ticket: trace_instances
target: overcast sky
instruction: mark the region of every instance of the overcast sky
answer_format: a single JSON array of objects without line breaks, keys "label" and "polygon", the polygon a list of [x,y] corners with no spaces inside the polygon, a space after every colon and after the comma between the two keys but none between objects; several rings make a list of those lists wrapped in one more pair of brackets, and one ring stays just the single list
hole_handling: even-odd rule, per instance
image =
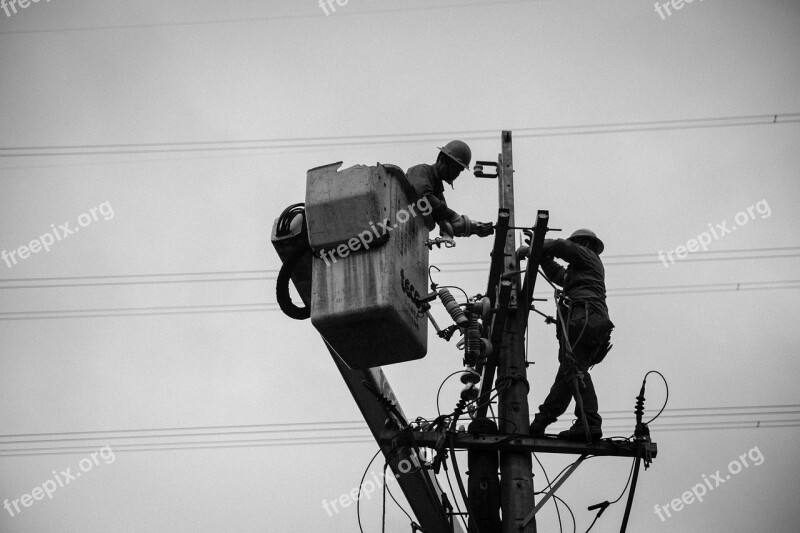
[{"label": "overcast sky", "polygon": [[[798,297],[800,246],[800,3],[796,0],[699,0],[669,9],[647,0],[403,1],[294,2],[242,0],[154,2],[57,0],[28,3],[0,4],[0,254],[0,395],[0,501],[26,499],[19,512],[0,508],[0,532],[17,533],[139,531],[358,531],[354,504],[330,515],[321,505],[354,489],[377,448],[313,325],[284,317],[275,304],[275,278],[280,262],[268,239],[273,222],[284,207],[304,199],[306,170],[326,163],[411,165],[434,162],[440,144],[461,137],[472,146],[474,159],[496,159],[503,129],[513,130],[517,223],[531,225],[537,209],[549,209],[552,228],[591,227],[603,240],[615,348],[593,372],[607,436],[632,434],[634,400],[647,370],[660,370],[670,383],[668,410],[650,426],[660,456],[639,479],[629,532],[797,531],[800,422]],[[462,363],[457,349],[432,335],[425,359],[383,368],[409,417],[435,417],[437,386]],[[620,495],[630,469],[628,459],[598,458],[585,463],[559,491],[584,532],[595,516],[585,507]],[[440,282],[458,285],[473,295],[486,289],[491,239],[472,238],[430,254]],[[557,367],[554,331],[534,315],[528,335],[532,414],[548,390]],[[480,221],[497,218],[496,183],[464,173],[446,195],[451,207]],[[717,473],[731,478],[662,520],[653,507],[666,505]],[[382,506],[378,493],[360,506],[364,531],[379,531]],[[647,381],[647,413],[653,417],[664,401],[664,384],[653,374]],[[591,531],[618,532],[625,499],[605,512]],[[410,531],[408,518],[388,499],[386,531]],[[559,531],[555,507],[549,503],[537,517],[540,532]],[[675,249],[713,230],[708,250],[675,255]],[[441,409],[453,409],[461,384],[453,378],[442,390]],[[571,458],[538,454],[551,480]],[[547,485],[540,468],[534,463],[536,490]],[[568,511],[560,506],[565,531],[573,531]],[[61,486],[67,469],[82,475]],[[572,421],[566,414],[552,429],[564,429]]]}]

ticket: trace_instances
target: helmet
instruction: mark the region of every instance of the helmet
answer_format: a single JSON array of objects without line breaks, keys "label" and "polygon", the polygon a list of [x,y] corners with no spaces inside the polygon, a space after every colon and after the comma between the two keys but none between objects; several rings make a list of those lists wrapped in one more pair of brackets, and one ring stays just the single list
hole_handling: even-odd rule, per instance
[{"label": "helmet", "polygon": [[464,169],[468,169],[471,161],[471,150],[467,144],[459,140],[454,140],[439,148],[440,151],[461,165]]},{"label": "helmet", "polygon": [[595,243],[597,250],[598,255],[602,253],[604,249],[604,244],[596,235],[593,231],[583,228],[585,229],[579,229],[572,233],[572,235],[566,240],[572,240],[576,238],[581,237],[587,238],[591,240]]}]

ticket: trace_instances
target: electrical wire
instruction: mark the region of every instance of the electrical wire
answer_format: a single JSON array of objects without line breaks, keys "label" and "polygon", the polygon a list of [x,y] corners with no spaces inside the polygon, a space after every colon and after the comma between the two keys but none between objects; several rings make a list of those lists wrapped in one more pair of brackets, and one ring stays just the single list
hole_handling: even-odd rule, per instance
[{"label": "electrical wire", "polygon": [[[539,459],[535,452],[532,452],[534,458],[537,462],[542,470],[545,477],[545,479],[548,483],[547,487],[552,487],[549,477],[543,465]],[[554,499],[554,503],[558,519],[559,525],[560,530],[563,531],[562,524],[561,515],[560,517],[560,512],[557,505]]]},{"label": "electrical wire", "polygon": [[[274,281],[277,277],[278,270],[252,270],[250,271],[230,271],[115,275],[107,276],[79,276],[0,279],[0,290],[64,288],[141,285],[231,282]],[[655,294],[668,294],[679,291],[704,292],[718,292],[722,290],[758,290],[758,285],[768,285],[783,284],[785,287],[765,287],[769,288],[793,288],[800,280],[779,280],[773,281],[735,282],[726,283],[620,288],[611,290],[608,294],[620,296],[630,295],[637,296]],[[214,278],[210,277],[200,277],[193,279],[146,279],[178,276],[231,276]],[[800,253],[793,255],[751,257],[750,259],[787,258],[800,257]],[[103,280],[116,278],[120,281],[92,281],[69,283],[74,280]],[[483,272],[484,269],[456,270],[448,272]],[[707,260],[736,260],[749,258],[711,258]],[[145,278],[136,280],[125,281],[118,278]],[[695,289],[714,288],[716,290],[702,291]],[[57,283],[35,283],[52,281]],[[260,276],[252,276],[252,274],[264,274]],[[750,288],[746,285],[757,285]],[[544,296],[540,292],[537,297]]]},{"label": "electrical wire", "polygon": [[[0,35],[19,34],[50,33],[128,29],[139,29],[160,28],[249,23],[292,20],[317,19],[324,19],[321,14],[317,13],[313,15],[279,15],[225,19],[177,22],[169,22],[96,26],[88,26],[72,28],[65,28],[3,31]],[[491,2],[477,2],[453,4],[440,6],[430,5],[419,7],[388,8],[365,11],[358,11],[350,9],[346,11],[336,12],[336,18],[347,17],[366,16],[380,14],[423,11],[444,10],[453,8],[482,7],[491,7],[497,5],[525,3],[547,1],[545,0],[500,0]]]},{"label": "electrical wire", "polygon": [[626,492],[630,483],[636,460],[635,459],[632,463],[628,478],[626,482],[626,484],[622,491],[618,497],[618,498],[611,502],[609,502],[609,505],[612,505],[620,501],[620,500]]},{"label": "electrical wire", "polygon": [[388,485],[386,481],[386,470],[388,466],[388,462],[385,462],[383,470],[383,477],[384,483],[383,482],[382,500],[382,533],[385,533],[386,519],[386,496]]},{"label": "electrical wire", "polygon": [[[358,438],[346,437],[332,437],[325,439],[311,437],[304,439],[266,439],[187,442],[161,442],[134,444],[116,443],[109,440],[102,444],[111,446],[115,451],[126,452],[181,451],[211,449],[221,450],[232,449],[297,446],[305,446],[367,444],[376,444],[373,435]],[[72,455],[96,451],[99,444],[95,442],[79,446],[53,446],[45,448],[24,448],[20,447],[0,449],[0,457],[25,457],[45,455]],[[680,427],[664,428],[659,424],[659,432],[676,431],[754,430],[781,429],[800,427],[800,420],[791,420],[761,423],[751,423],[747,425],[728,425],[710,426],[706,422],[693,427]]]},{"label": "electrical wire", "polygon": [[[497,130],[469,130],[457,132],[440,132],[397,134],[369,134],[360,136],[302,137],[278,139],[226,140],[149,143],[136,143],[0,147],[0,158],[25,157],[104,155],[127,154],[263,150],[267,149],[306,148],[315,149],[325,147],[360,146],[366,145],[419,143],[457,136],[465,140],[488,140],[497,138]],[[651,121],[638,121],[598,124],[543,127],[523,127],[514,129],[515,139],[527,138],[616,133],[677,130],[783,124],[800,122],[800,113],[771,114]],[[234,144],[257,144],[259,146],[230,146]],[[202,147],[198,145],[218,145]]]},{"label": "electrical wire", "polygon": [[646,381],[648,375],[652,373],[658,374],[662,379],[665,385],[666,394],[664,402],[661,408],[657,414],[652,418],[645,423],[649,424],[660,416],[664,410],[668,402],[669,396],[669,392],[668,383],[665,377],[659,372],[655,370],[650,370],[645,374],[644,381]]},{"label": "electrical wire", "polygon": [[448,375],[441,383],[437,391],[436,399],[437,415],[441,417],[440,405],[439,404],[440,395],[442,388],[448,379],[449,379],[455,375],[462,373],[472,373],[468,370],[458,370]]},{"label": "electrical wire", "polygon": [[[65,442],[85,440],[185,437],[219,435],[262,434],[274,434],[304,432],[349,431],[364,430],[364,420],[336,421],[319,420],[308,422],[290,422],[259,424],[167,427],[159,428],[124,428],[76,431],[0,434],[0,444],[4,444],[3,439],[21,439],[5,443],[45,442]],[[675,418],[679,419],[701,417],[752,416],[763,417],[800,414],[800,404],[772,404],[768,405],[749,405],[673,408],[662,414],[662,418]],[[605,411],[604,419],[625,419],[630,417],[629,410]],[[418,420],[426,420],[419,416]],[[323,426],[338,426],[330,428]],[[800,419],[787,421],[794,422]],[[138,435],[127,435],[131,433]]]},{"label": "electrical wire", "polygon": [[[559,473],[553,480],[553,482],[548,484],[543,490],[550,489],[554,483],[558,481],[564,472],[573,466],[579,460],[576,460],[564,467]],[[583,461],[584,463],[589,460],[594,458],[598,456],[588,455]]]},{"label": "electrical wire", "polygon": [[384,483],[385,487],[386,487],[389,494],[389,495],[397,506],[408,518],[413,523],[413,519],[410,515],[402,506],[396,499],[391,490],[388,486],[388,484]]},{"label": "electrical wire", "polygon": [[[32,289],[99,286],[160,284],[170,284],[212,282],[269,281],[276,279],[280,269],[263,269],[259,270],[235,270],[138,274],[101,275],[89,276],[35,277],[0,278],[0,284],[35,283],[39,284],[0,286],[0,290],[7,289]],[[800,245],[790,247],[757,248],[734,250],[712,250],[694,253],[692,257],[684,258],[681,263],[689,261],[710,261],[714,260],[727,261],[746,259],[800,258]],[[705,254],[756,254],[769,252],[797,252],[792,254],[743,257],[718,257],[704,258]],[[613,263],[613,259],[633,257],[652,258],[653,254],[641,254],[604,255],[604,266],[622,263]],[[474,265],[485,266],[485,261],[442,262],[440,266],[465,266]],[[198,275],[198,279],[168,280],[152,280],[157,278],[192,277]],[[485,268],[464,271],[467,272],[483,272]],[[208,276],[230,276],[229,278],[215,279]],[[449,273],[462,271],[455,269],[446,271]],[[630,264],[650,264],[643,261]],[[259,275],[255,277],[235,277]],[[133,278],[144,278],[137,281]],[[76,280],[79,283],[68,283]],[[101,282],[97,280],[110,280]],[[652,262],[658,262],[655,258]],[[56,282],[48,284],[44,282]]]},{"label": "electrical wire", "polygon": [[[358,486],[357,511],[357,519],[359,527],[360,532],[364,533],[361,521],[360,512],[361,490],[364,480],[369,469],[372,464],[377,456],[381,453],[381,449],[379,448],[374,455],[368,464],[362,476]],[[385,474],[383,480],[385,487],[386,483]]]},{"label": "electrical wire", "polygon": [[446,462],[443,462],[443,466],[448,484],[451,492],[453,502],[455,505],[458,515],[464,526],[465,532],[469,533],[469,529],[468,524],[464,517],[464,513],[462,512],[460,507],[458,503],[458,499],[455,491],[453,487],[450,479],[449,472],[446,466]]},{"label": "electrical wire", "polygon": [[612,505],[620,501],[620,500],[626,492],[630,483],[634,468],[635,464],[640,459],[637,457],[633,460],[625,486],[620,494],[617,499],[610,502],[603,502],[599,510],[594,519],[585,533],[589,533],[589,532],[606,509]]},{"label": "electrical wire", "polygon": [[[59,319],[82,318],[135,317],[196,314],[219,314],[249,312],[267,312],[280,311],[278,304],[273,302],[262,302],[260,303],[232,304],[214,304],[187,306],[162,306],[92,309],[63,310],[21,311],[0,312],[0,321],[44,320]],[[800,280],[787,280],[783,281],[766,281],[660,287],[658,291],[642,292],[642,288],[617,289],[617,291],[627,290],[635,292],[621,294],[615,291],[609,291],[609,296],[620,297],[633,297],[711,293],[756,291],[757,290],[787,290],[800,289]],[[691,289],[691,287],[710,287],[707,289]],[[756,285],[751,287],[745,285]]]},{"label": "electrical wire", "polygon": [[553,501],[557,500],[561,502],[566,508],[569,512],[573,522],[573,533],[576,533],[577,529],[576,520],[573,512],[568,504],[562,499],[558,496],[554,494],[552,497],[555,500]]}]

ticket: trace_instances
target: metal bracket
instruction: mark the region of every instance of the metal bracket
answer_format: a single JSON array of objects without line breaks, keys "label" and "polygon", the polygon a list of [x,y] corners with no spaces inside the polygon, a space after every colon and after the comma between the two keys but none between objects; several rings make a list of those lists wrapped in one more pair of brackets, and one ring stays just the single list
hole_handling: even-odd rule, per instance
[{"label": "metal bracket", "polygon": [[496,171],[494,174],[487,174],[483,172],[484,166],[488,166],[496,168],[498,167],[498,163],[489,161],[476,161],[473,173],[475,177],[480,178],[497,178],[498,174]]}]

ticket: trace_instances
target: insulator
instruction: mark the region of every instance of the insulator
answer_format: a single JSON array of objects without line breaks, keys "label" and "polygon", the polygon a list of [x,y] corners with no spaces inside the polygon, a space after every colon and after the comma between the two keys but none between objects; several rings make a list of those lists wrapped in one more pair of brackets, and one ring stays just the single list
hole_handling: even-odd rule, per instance
[{"label": "insulator", "polygon": [[474,383],[467,383],[460,393],[460,398],[464,400],[470,401],[474,401],[479,397],[480,393],[480,388]]},{"label": "insulator", "polygon": [[441,288],[438,292],[439,297],[445,308],[453,319],[456,324],[460,327],[464,327],[468,321],[468,320],[464,312],[459,306],[452,294],[447,289]]},{"label": "insulator", "polygon": [[480,326],[478,320],[478,315],[471,313],[469,317],[466,335],[465,358],[465,364],[468,366],[474,366],[481,353],[481,349]]},{"label": "insulator", "polygon": [[464,384],[472,383],[476,383],[480,382],[481,378],[480,374],[472,367],[468,367],[466,372],[463,372],[460,377],[460,381]]}]

